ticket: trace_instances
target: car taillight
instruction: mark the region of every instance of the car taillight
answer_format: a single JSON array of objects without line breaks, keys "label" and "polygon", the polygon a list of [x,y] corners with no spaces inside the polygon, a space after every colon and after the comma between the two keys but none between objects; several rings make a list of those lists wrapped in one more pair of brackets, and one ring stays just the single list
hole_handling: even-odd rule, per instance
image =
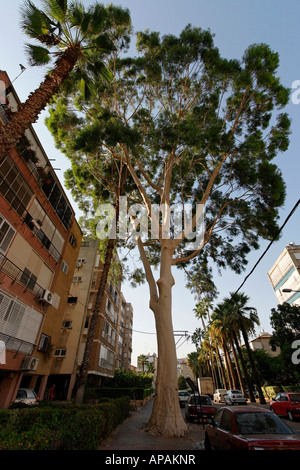
[{"label": "car taillight", "polygon": [[37,403],[39,401],[39,397],[37,396],[35,398]]}]

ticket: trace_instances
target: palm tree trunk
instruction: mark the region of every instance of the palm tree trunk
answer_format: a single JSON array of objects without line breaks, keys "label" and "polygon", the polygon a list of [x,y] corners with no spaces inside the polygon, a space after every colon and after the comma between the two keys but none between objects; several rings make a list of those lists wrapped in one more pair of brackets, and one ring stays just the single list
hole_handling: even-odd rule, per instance
[{"label": "palm tree trunk", "polygon": [[254,381],[256,385],[259,396],[260,404],[266,404],[265,399],[262,391],[260,382],[256,368],[252,355],[248,340],[248,337],[244,327],[243,323],[240,319],[239,322],[240,328],[242,333],[250,363],[251,365]]},{"label": "palm tree trunk", "polygon": [[27,128],[33,123],[37,121],[39,115],[51,100],[54,95],[58,93],[59,89],[74,67],[79,57],[80,51],[79,47],[72,46],[67,48],[60,58],[56,61],[56,65],[53,71],[47,75],[45,79],[35,91],[31,93],[25,103],[20,106],[18,111],[6,125],[0,127],[0,156],[5,155],[11,148],[15,147]]},{"label": "palm tree trunk", "polygon": [[252,386],[244,359],[242,351],[240,347],[239,342],[237,336],[235,332],[233,332],[233,336],[236,346],[241,362],[243,372],[248,389],[249,393],[250,401],[253,403],[257,402],[256,401],[253,393]]},{"label": "palm tree trunk", "polygon": [[223,382],[223,387],[221,385],[221,388],[224,388],[227,389],[227,382],[225,373],[223,364],[218,347],[217,348],[217,354],[220,367],[221,371],[222,378]]},{"label": "palm tree trunk", "polygon": [[229,388],[232,389],[234,388],[232,380],[231,372],[231,368],[229,364],[228,357],[227,345],[226,344],[224,340],[223,345],[224,358],[227,372],[227,373],[229,385]]},{"label": "palm tree trunk", "polygon": [[232,338],[230,338],[230,343],[233,355],[237,373],[238,377],[238,380],[240,384],[240,387],[244,395],[246,395],[246,391],[244,385],[244,383],[240,369],[240,367],[238,361],[236,352]]},{"label": "palm tree trunk", "polygon": [[[78,386],[76,396],[76,403],[82,403],[86,384],[87,382],[90,360],[96,329],[98,323],[100,310],[105,299],[105,291],[110,267],[113,256],[113,252],[115,244],[115,239],[109,238],[104,265],[98,290],[97,292],[95,304],[90,323],[82,362],[79,373],[78,382]],[[116,224],[119,216],[119,200],[118,198],[115,206],[115,210]]]}]

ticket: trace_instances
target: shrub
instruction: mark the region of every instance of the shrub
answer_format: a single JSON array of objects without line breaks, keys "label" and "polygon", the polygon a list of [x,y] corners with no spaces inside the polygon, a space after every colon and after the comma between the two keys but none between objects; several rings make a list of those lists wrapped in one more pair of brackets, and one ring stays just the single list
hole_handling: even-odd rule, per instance
[{"label": "shrub", "polygon": [[0,410],[0,450],[6,450],[95,450],[101,440],[107,438],[114,428],[129,415],[129,400],[125,397],[95,405],[50,404],[33,408],[5,410]]}]

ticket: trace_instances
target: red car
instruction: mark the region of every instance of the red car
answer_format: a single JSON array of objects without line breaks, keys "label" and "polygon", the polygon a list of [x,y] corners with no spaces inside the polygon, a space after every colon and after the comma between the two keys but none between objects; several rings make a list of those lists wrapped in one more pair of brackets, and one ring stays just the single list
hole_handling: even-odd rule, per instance
[{"label": "red car", "polygon": [[277,416],[269,410],[256,406],[250,407],[239,406],[234,408],[224,407],[220,408],[216,414],[212,423],[206,426],[204,446],[205,444],[205,450],[300,450],[300,440],[286,424]]},{"label": "red car", "polygon": [[189,398],[185,405],[185,416],[187,421],[192,421],[197,420],[205,423],[210,422],[217,411],[217,409],[212,403],[211,398],[207,395],[201,395],[192,393]]},{"label": "red car", "polygon": [[278,415],[282,416],[287,417],[292,421],[296,418],[300,418],[300,393],[280,393],[276,395],[274,400],[270,402],[270,410]]}]

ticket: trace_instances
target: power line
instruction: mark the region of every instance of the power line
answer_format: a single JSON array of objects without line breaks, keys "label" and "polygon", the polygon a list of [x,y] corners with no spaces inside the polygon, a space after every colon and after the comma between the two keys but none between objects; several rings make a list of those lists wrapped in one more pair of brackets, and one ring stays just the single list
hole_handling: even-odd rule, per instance
[{"label": "power line", "polygon": [[[247,275],[242,283],[236,291],[231,297],[228,301],[227,303],[231,302],[235,296],[243,286],[252,273],[253,273],[257,266],[265,255],[269,249],[283,229],[290,218],[293,214],[300,203],[300,199],[299,199],[285,220],[283,224],[276,233],[271,241],[252,269],[248,275]],[[226,303],[225,308],[227,305]]]}]

